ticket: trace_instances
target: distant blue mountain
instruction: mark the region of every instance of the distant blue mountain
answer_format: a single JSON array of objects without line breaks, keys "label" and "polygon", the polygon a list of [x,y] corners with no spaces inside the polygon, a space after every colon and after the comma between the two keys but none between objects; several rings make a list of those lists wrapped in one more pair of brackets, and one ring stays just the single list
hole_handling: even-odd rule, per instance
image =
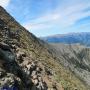
[{"label": "distant blue mountain", "polygon": [[63,35],[61,34],[45,37],[42,37],[41,39],[49,43],[58,43],[71,44],[79,43],[87,46],[90,46],[90,32],[84,32],[80,33],[76,33],[64,34]]}]

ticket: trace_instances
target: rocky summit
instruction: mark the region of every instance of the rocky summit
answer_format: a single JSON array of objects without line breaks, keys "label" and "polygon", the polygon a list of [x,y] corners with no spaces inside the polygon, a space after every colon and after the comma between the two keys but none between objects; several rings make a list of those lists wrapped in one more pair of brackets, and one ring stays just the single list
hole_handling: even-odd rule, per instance
[{"label": "rocky summit", "polygon": [[1,7],[0,8],[0,90],[90,90],[89,86],[87,85],[81,80],[72,72],[67,68],[63,66],[59,59],[55,54],[55,51],[51,48],[54,48],[43,41],[34,36],[33,34],[29,32],[16,21],[10,14],[6,12],[6,10]]}]

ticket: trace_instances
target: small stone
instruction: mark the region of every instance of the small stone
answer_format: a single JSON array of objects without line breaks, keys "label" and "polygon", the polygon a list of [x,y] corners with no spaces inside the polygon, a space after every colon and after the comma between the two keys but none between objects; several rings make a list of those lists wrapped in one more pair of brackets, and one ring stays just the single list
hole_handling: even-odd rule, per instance
[{"label": "small stone", "polygon": [[42,88],[43,90],[44,88],[43,83],[41,82],[39,82],[39,83]]},{"label": "small stone", "polygon": [[6,79],[4,78],[0,79],[3,81]]},{"label": "small stone", "polygon": [[29,71],[31,66],[30,64],[26,66],[28,69]]},{"label": "small stone", "polygon": [[32,62],[31,66],[32,64],[32,66],[36,66],[34,62]]},{"label": "small stone", "polygon": [[30,71],[27,71],[27,75],[30,75]]},{"label": "small stone", "polygon": [[38,79],[40,82],[43,81],[42,77],[38,77]]},{"label": "small stone", "polygon": [[2,72],[0,72],[0,77],[2,74]]},{"label": "small stone", "polygon": [[37,79],[37,75],[35,75],[34,74],[33,79]]},{"label": "small stone", "polygon": [[32,76],[37,75],[37,72],[36,71],[32,71],[31,77]]},{"label": "small stone", "polygon": [[37,66],[36,70],[39,74],[40,72],[40,68],[38,67]]},{"label": "small stone", "polygon": [[6,74],[4,71],[0,71],[0,78],[4,77]]},{"label": "small stone", "polygon": [[47,75],[52,75],[52,70],[47,68],[45,68],[45,71]]},{"label": "small stone", "polygon": [[15,49],[16,49],[16,45],[12,45],[12,48]]},{"label": "small stone", "polygon": [[31,65],[34,70],[36,69],[36,65],[33,61]]},{"label": "small stone", "polygon": [[56,83],[54,83],[52,84],[53,88],[53,89],[57,90],[57,86]]},{"label": "small stone", "polygon": [[39,84],[37,79],[35,79],[34,82],[35,85],[38,85]]},{"label": "small stone", "polygon": [[26,68],[24,68],[24,70],[27,74],[28,69]]},{"label": "small stone", "polygon": [[39,71],[40,71],[39,67],[37,67],[36,70]]}]

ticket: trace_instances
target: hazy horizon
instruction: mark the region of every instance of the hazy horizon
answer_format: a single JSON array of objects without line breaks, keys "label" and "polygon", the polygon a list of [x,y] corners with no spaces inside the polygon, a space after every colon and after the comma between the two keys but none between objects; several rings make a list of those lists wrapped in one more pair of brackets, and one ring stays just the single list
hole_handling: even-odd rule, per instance
[{"label": "hazy horizon", "polygon": [[64,35],[74,34],[78,34],[85,33],[83,34],[87,33],[90,33],[90,32],[67,32],[69,33],[64,33],[52,34],[44,36],[40,36],[40,38],[46,37],[50,37],[49,36],[51,37],[53,36]]}]

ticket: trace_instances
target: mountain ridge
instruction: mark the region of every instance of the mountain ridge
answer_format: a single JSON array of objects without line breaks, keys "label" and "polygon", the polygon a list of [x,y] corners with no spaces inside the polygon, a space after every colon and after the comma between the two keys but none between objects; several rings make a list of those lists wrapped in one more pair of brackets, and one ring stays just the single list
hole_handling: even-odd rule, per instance
[{"label": "mountain ridge", "polygon": [[41,39],[49,43],[58,43],[71,44],[79,43],[87,46],[90,46],[90,40],[89,42],[90,36],[90,32],[82,32],[80,33],[74,33],[64,34],[52,35],[54,36],[41,37]]},{"label": "mountain ridge", "polygon": [[[60,62],[56,56],[54,56],[54,52],[51,46],[41,40],[37,38],[31,33],[29,32],[17,22],[16,21],[16,20],[7,13],[6,10],[1,7],[0,8],[0,43],[4,43],[10,47],[16,55],[16,62],[21,69],[26,71],[23,71],[28,75],[30,72],[29,73],[27,69],[31,69],[30,65],[31,67],[32,65],[34,69],[32,70],[37,72],[35,68],[34,67],[37,67],[41,69],[38,71],[43,80],[45,80],[44,86],[46,82],[46,84],[48,87],[48,89],[43,89],[46,90],[50,89],[61,90],[73,90],[77,89],[82,90],[89,90],[88,86],[87,86],[80,80],[69,70],[65,68],[65,67],[60,64]],[[25,90],[23,83],[22,85],[22,81],[19,77],[15,77],[17,76],[13,72],[9,72],[8,70],[3,67],[3,69],[0,65],[0,72],[2,76],[1,75],[0,82],[0,87],[1,89],[2,85],[7,84],[11,85],[11,82],[15,83],[12,77],[14,77],[15,81],[18,82],[20,88],[22,88],[19,90]],[[29,77],[27,78],[32,79],[33,84],[32,88],[36,88],[39,86],[35,83],[39,83],[43,84],[43,82],[41,79],[41,82],[37,82],[37,76],[39,80],[40,78],[39,79],[38,75],[34,73],[34,76],[36,77]],[[31,90],[29,89],[32,87],[25,89],[27,90]],[[0,58],[0,64],[1,62],[1,56]],[[8,82],[8,78],[10,83],[6,83]],[[4,47],[5,52],[7,51]],[[13,71],[13,68],[11,68],[12,70],[10,71]],[[47,86],[43,87],[46,88],[46,87]],[[32,90],[34,90],[34,89],[30,89]],[[16,69],[18,68],[17,66]],[[13,64],[12,65],[13,67]],[[16,78],[18,79],[15,79]]]}]

